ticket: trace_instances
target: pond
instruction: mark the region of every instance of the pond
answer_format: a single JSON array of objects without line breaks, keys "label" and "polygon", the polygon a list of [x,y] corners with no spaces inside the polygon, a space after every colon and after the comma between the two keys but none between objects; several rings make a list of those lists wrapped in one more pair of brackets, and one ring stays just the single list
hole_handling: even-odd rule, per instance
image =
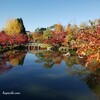
[{"label": "pond", "polygon": [[[36,50],[31,51],[25,50],[13,50],[5,52],[4,52],[0,54],[0,98],[6,98],[11,97],[24,99],[41,100],[100,100],[100,69],[93,70],[95,69],[91,68],[90,69],[83,66],[84,61],[76,56],[65,56],[63,53],[59,52],[43,50],[36,51]],[[13,92],[13,94],[5,94],[8,92]],[[18,93],[20,94],[15,94]]]}]

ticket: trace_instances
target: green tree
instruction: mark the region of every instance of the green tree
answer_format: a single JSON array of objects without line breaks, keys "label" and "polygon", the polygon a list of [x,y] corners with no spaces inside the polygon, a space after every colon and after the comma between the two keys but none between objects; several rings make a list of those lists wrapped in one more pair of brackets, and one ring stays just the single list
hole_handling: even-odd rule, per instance
[{"label": "green tree", "polygon": [[51,30],[47,30],[43,32],[43,38],[45,39],[49,39],[53,37],[53,32]]},{"label": "green tree", "polygon": [[57,24],[55,24],[49,27],[47,27],[47,30],[54,30]]},{"label": "green tree", "polygon": [[24,27],[23,19],[21,18],[17,18],[19,24],[21,24],[21,28],[20,32],[26,34],[25,25]]},{"label": "green tree", "polygon": [[45,28],[39,28],[39,27],[35,29],[35,32],[43,34],[43,32],[47,29]]}]

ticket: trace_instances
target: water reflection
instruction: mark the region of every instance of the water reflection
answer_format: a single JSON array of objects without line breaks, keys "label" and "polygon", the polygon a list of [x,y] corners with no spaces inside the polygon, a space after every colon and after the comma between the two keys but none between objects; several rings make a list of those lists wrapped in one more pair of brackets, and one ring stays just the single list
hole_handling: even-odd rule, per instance
[{"label": "water reflection", "polygon": [[90,71],[90,70],[85,68],[82,66],[79,67],[77,64],[76,66],[74,66],[70,68],[66,68],[66,72],[70,75],[74,75],[73,76],[75,75],[76,76],[87,84],[90,90],[93,91],[94,95],[95,93],[98,98],[98,100],[100,99],[100,69],[98,69],[95,71],[94,72],[94,73]]},{"label": "water reflection", "polygon": [[[96,94],[99,99],[100,99],[100,75],[93,74],[89,74],[84,80],[87,84],[91,91],[92,91]],[[99,71],[99,73],[100,73],[100,72]]]},{"label": "water reflection", "polygon": [[11,69],[17,65],[23,65],[25,57],[25,56],[27,52],[22,50],[10,50],[12,51],[3,52],[5,53],[0,54],[0,74],[4,73],[3,72],[11,70]]},{"label": "water reflection", "polygon": [[73,56],[69,57],[70,56],[65,56],[64,54],[60,52],[50,51],[43,51],[45,52],[37,53],[36,56],[38,57],[38,61],[37,59],[36,62],[41,63],[43,63],[44,67],[48,68],[52,68],[54,64],[57,64],[58,65],[62,63],[63,60],[66,64],[66,66],[70,67],[74,65],[75,64],[79,64],[79,60],[77,56]]},{"label": "water reflection", "polygon": [[[96,65],[90,64],[89,63],[89,67],[85,67],[84,64],[86,60],[85,58],[81,59],[80,59],[75,55],[69,56],[65,56],[63,53],[59,52],[42,50],[40,51],[35,51],[19,50],[13,50],[5,52],[1,54],[0,55],[0,74],[2,74],[6,71],[10,71],[11,69],[20,65],[20,66],[24,66],[23,65],[25,61],[25,58],[26,54],[30,52],[31,54],[36,56],[36,57],[35,61],[31,62],[34,64],[39,64],[44,66],[41,66],[45,69],[52,69],[55,65],[59,65],[63,63],[65,63],[65,68],[63,72],[67,73],[66,74],[66,75],[76,77],[82,81],[83,82],[85,82],[90,90],[91,91],[97,96],[98,100],[100,99],[100,68],[99,64],[94,64]],[[39,86],[38,89],[40,89]],[[61,65],[60,67],[62,67]],[[34,72],[35,74],[35,71]]]},{"label": "water reflection", "polygon": [[66,68],[66,73],[69,75],[73,75],[73,76],[75,75],[76,76],[86,83],[90,89],[91,90],[97,95],[98,99],[100,99],[100,64],[92,65],[94,64],[88,64],[91,65],[87,67],[89,68],[85,68],[84,63],[86,62],[86,58],[80,59],[76,56],[65,56],[63,53],[59,52],[51,51],[53,52],[47,51],[43,51],[45,52],[37,53],[36,55],[38,58],[39,59],[35,61],[38,63],[43,63],[44,67],[47,68],[52,68],[54,64],[58,64],[62,63],[63,60],[65,62],[67,67]]}]

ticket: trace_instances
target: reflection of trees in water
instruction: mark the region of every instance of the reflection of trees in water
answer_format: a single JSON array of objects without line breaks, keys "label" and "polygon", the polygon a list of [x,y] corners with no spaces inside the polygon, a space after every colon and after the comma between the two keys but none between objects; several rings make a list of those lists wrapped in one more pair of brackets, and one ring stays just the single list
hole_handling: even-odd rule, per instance
[{"label": "reflection of trees in water", "polygon": [[43,63],[43,66],[46,68],[52,68],[53,64],[54,66],[54,60],[53,62],[52,58],[49,58],[47,59],[43,57],[44,58],[40,57],[41,58],[35,61],[35,62],[39,63]]},{"label": "reflection of trees in water", "polygon": [[36,55],[38,58],[39,59],[34,62],[43,63],[43,66],[46,68],[52,68],[52,67],[54,64],[54,62],[52,58],[50,53],[49,52],[47,53],[48,52],[45,52],[37,54]]},{"label": "reflection of trees in water", "polygon": [[95,71],[95,72],[88,75],[84,80],[87,84],[90,89],[97,95],[99,100],[100,100],[100,68],[96,70]]},{"label": "reflection of trees in water", "polygon": [[63,59],[63,55],[59,52],[51,51],[53,52],[48,51],[44,51],[44,52],[36,54],[36,55],[38,58],[39,59],[35,61],[38,63],[43,63],[43,66],[47,68],[52,68],[54,64],[60,64],[61,63]]},{"label": "reflection of trees in water", "polygon": [[58,65],[63,61],[65,61],[66,65],[70,67],[74,65],[74,64],[78,64],[79,62],[79,60],[77,56],[73,56],[69,57],[65,56],[64,54],[60,52],[50,51],[43,51],[45,52],[37,53],[36,55],[38,58],[39,59],[35,61],[38,63],[42,63],[45,65],[43,66],[47,68],[48,66],[48,68],[53,67],[54,64],[58,64]]},{"label": "reflection of trees in water", "polygon": [[75,64],[79,64],[79,60],[77,56],[72,56],[70,57],[65,57],[64,60],[65,61],[67,66],[70,67],[71,67]]},{"label": "reflection of trees in water", "polygon": [[100,100],[100,63],[96,62],[97,63],[94,62],[93,62],[89,63],[89,65],[87,67],[89,71],[90,71],[92,72],[88,75],[87,76],[84,80],[87,84],[90,89],[91,90],[97,95],[98,99],[99,100]]},{"label": "reflection of trees in water", "polygon": [[92,72],[88,69],[84,67],[80,66],[82,65],[77,66],[79,65],[75,65],[72,67],[67,67],[66,70],[67,74],[73,76],[75,75],[76,76],[87,84],[91,91],[92,91],[97,95],[98,99],[99,100],[100,100],[100,69],[95,70],[94,73],[92,70]]},{"label": "reflection of trees in water", "polygon": [[71,67],[66,67],[66,69],[65,70],[68,75],[73,76],[73,75],[77,76],[81,79],[85,78],[87,75],[91,73],[90,71],[81,65],[74,65]]},{"label": "reflection of trees in water", "polygon": [[2,73],[6,71],[8,71],[14,67],[14,66],[19,65],[23,65],[24,60],[26,53],[26,51],[18,50],[10,50],[12,51],[8,51],[1,54],[0,59],[0,73]]},{"label": "reflection of trees in water", "polygon": [[44,64],[44,67],[48,68],[52,68],[54,64],[59,64],[63,61],[65,61],[66,65],[66,72],[67,74],[72,76],[76,76],[87,84],[90,89],[91,90],[96,94],[99,99],[100,99],[100,68],[99,63],[93,64],[94,63],[89,64],[89,66],[88,67],[84,67],[84,63],[86,63],[86,58],[79,59],[77,56],[72,56],[68,57],[63,55],[62,53],[58,52],[51,51],[51,52],[46,51],[36,55],[38,58],[39,59],[35,62],[42,63]]}]

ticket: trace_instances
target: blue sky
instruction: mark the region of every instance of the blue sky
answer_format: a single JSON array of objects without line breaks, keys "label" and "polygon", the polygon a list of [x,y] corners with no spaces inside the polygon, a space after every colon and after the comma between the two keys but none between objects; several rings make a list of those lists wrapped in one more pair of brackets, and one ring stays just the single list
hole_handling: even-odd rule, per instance
[{"label": "blue sky", "polygon": [[13,18],[22,18],[24,22],[24,24],[26,28],[26,30],[33,31],[38,27],[45,27],[50,26],[54,24],[59,23],[63,24],[65,27],[69,22],[79,24],[82,22],[86,21],[100,18],[100,0],[0,0],[0,29],[2,29],[4,27],[7,20]]}]

